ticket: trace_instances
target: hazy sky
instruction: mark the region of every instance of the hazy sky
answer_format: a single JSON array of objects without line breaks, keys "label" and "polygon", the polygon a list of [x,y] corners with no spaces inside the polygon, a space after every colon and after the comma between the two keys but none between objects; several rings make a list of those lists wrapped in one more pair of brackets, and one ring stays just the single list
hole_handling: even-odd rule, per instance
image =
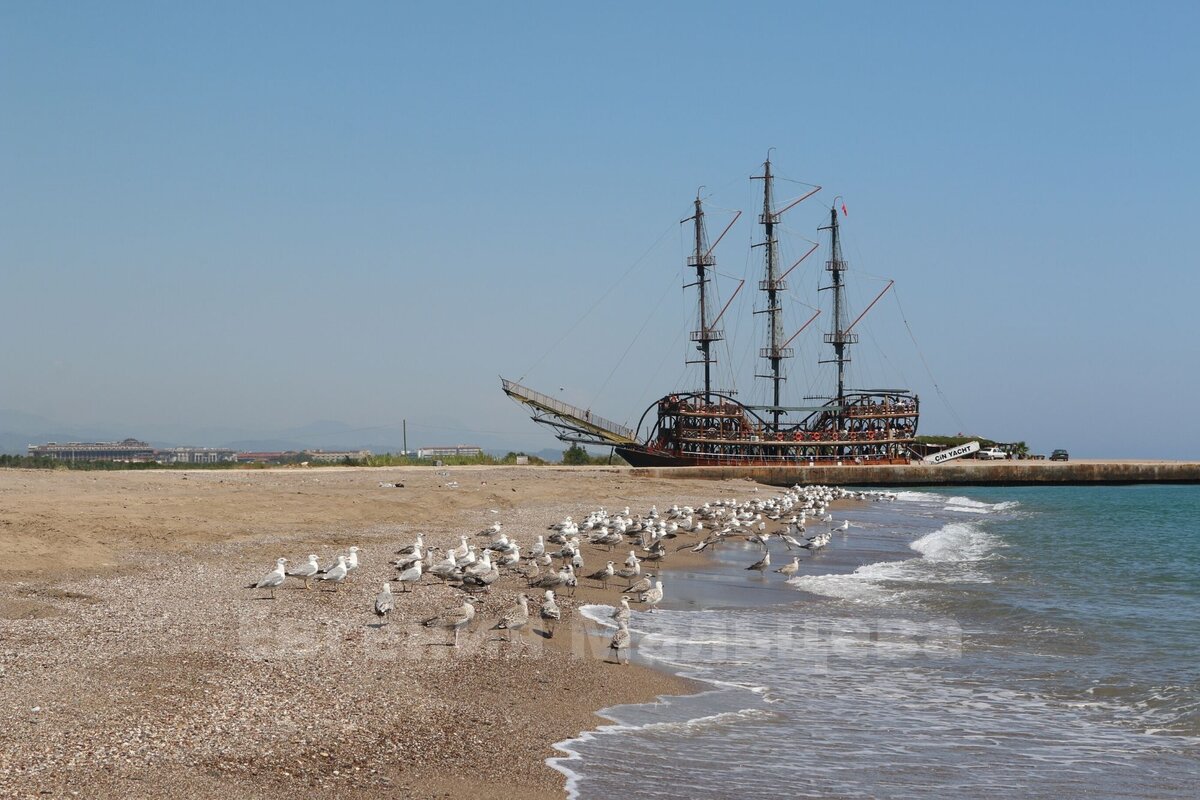
[{"label": "hazy sky", "polygon": [[[1089,456],[1200,457],[1200,421],[1189,406],[1200,393],[1200,295],[1195,238],[1200,209],[1200,13],[1195,3],[834,3],[295,3],[3,3],[0,7],[0,283],[6,345],[0,353],[0,406],[78,425],[229,427],[267,431],[331,418],[398,440],[400,419],[410,420],[410,445],[496,439],[532,449],[554,443],[498,390],[501,374],[630,423],[658,396],[695,381],[682,367],[693,304],[681,288],[690,202],[703,184],[715,237],[735,207],[748,211],[717,250],[723,300],[749,279],[727,315],[721,374],[748,402],[762,399],[752,357],[761,343],[751,313],[761,266],[752,176],[772,146],[781,202],[818,183],[824,190],[786,215],[784,252],[798,258],[840,194],[855,314],[893,277],[899,289],[860,324],[853,382],[909,385],[922,395],[924,433],[971,432]],[[827,313],[797,340],[788,399],[827,391],[820,339]],[[791,275],[794,300],[816,306],[824,249]],[[812,313],[800,304],[788,315],[789,334]]]}]

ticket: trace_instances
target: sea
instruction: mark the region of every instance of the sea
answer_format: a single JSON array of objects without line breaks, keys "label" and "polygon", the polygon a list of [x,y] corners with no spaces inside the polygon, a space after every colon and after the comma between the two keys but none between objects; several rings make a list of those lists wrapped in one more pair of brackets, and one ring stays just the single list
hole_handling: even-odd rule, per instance
[{"label": "sea", "polygon": [[[963,798],[1200,798],[1200,486],[969,488],[898,492],[895,500],[853,502],[835,509],[835,523],[851,522],[822,552],[802,554],[796,577],[746,571],[759,556],[757,545],[723,545],[703,568],[665,573],[666,603],[655,613],[636,613],[632,623],[637,659],[704,682],[708,689],[695,695],[606,709],[609,724],[557,745],[562,754],[549,763],[566,774],[572,798]],[[584,610],[602,636],[611,608],[588,605]],[[772,542],[772,570],[794,555]]]}]

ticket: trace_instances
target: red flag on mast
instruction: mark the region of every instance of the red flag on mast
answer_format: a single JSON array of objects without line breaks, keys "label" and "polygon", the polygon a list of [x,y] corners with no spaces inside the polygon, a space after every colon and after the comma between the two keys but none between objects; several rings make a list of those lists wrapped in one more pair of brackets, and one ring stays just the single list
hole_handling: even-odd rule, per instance
[{"label": "red flag on mast", "polygon": [[848,216],[848,212],[845,204],[844,202],[841,206],[842,211],[844,216]]}]

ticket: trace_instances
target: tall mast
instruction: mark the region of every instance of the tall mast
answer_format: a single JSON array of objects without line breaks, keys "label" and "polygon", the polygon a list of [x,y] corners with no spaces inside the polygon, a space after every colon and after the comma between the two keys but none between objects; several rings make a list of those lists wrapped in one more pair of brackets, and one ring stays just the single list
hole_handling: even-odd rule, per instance
[{"label": "tall mast", "polygon": [[699,301],[699,329],[691,332],[691,341],[695,342],[703,357],[698,361],[690,361],[687,363],[702,363],[704,367],[704,398],[706,404],[711,403],[711,367],[714,361],[711,355],[711,343],[724,339],[723,331],[715,328],[709,304],[709,294],[707,284],[711,279],[708,273],[711,268],[715,267],[715,257],[709,252],[701,198],[697,195],[694,204],[694,214],[682,222],[692,221],[694,232],[694,252],[687,260],[688,266],[696,270],[696,279],[694,283],[685,285],[685,289],[693,285],[698,287]]},{"label": "tall mast", "polygon": [[765,241],[753,246],[765,248],[765,279],[759,282],[759,289],[767,294],[767,303],[765,308],[754,313],[764,313],[768,315],[768,346],[760,349],[760,357],[767,360],[770,366],[770,374],[755,376],[771,379],[773,387],[773,398],[772,407],[773,429],[777,430],[780,424],[781,408],[781,384],[786,378],[782,375],[781,366],[782,359],[791,358],[793,354],[792,348],[783,346],[782,309],[779,296],[786,288],[785,282],[779,277],[778,246],[775,230],[780,215],[773,210],[773,177],[771,171],[771,163],[768,157],[764,164],[764,175],[751,178],[764,181],[763,209],[759,222],[764,227]]},{"label": "tall mast", "polygon": [[833,346],[835,353],[834,361],[837,365],[837,404],[839,408],[838,419],[840,427],[843,415],[841,410],[845,404],[845,364],[851,360],[846,354],[846,346],[858,343],[858,335],[850,332],[846,329],[847,316],[844,300],[844,283],[843,272],[849,267],[842,257],[836,203],[830,210],[830,223],[828,227],[831,239],[830,258],[826,263],[826,270],[830,272],[832,279],[833,303],[833,316],[832,331],[824,336],[824,341]]}]

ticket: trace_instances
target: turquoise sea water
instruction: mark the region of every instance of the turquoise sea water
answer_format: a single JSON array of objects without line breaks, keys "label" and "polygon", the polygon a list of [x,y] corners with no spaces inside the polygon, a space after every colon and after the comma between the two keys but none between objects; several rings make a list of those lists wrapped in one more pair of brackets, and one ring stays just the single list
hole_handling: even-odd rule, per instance
[{"label": "turquoise sea water", "polygon": [[[635,618],[639,653],[661,665],[713,682],[713,691],[660,704],[612,709],[613,725],[563,745],[567,756],[558,761],[580,798],[632,791],[648,797],[978,797],[1192,797],[1200,790],[1200,487],[1140,486],[969,489],[901,493],[897,501],[857,503],[836,516],[852,523],[824,552],[802,558],[802,572],[792,579],[744,571],[757,555],[751,546],[729,546],[697,574],[667,573],[668,609]],[[772,546],[776,565],[791,558]]]}]

